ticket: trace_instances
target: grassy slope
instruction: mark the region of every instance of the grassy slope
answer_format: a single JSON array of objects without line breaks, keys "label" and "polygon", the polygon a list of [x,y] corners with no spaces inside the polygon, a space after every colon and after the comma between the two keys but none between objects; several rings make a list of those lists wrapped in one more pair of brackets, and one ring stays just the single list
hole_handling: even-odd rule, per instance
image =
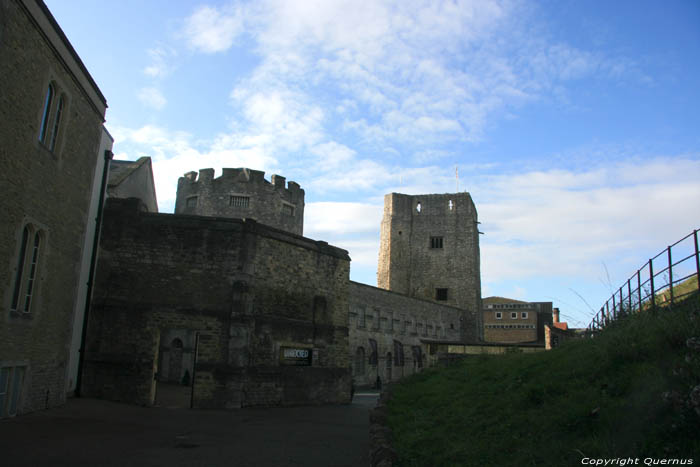
[{"label": "grassy slope", "polygon": [[428,370],[395,386],[389,408],[389,422],[394,434],[394,444],[400,456],[400,465],[432,466],[437,465],[580,465],[582,457],[626,457],[693,458],[700,463],[700,416],[682,402],[671,403],[661,393],[674,390],[686,401],[691,388],[700,383],[700,352],[690,350],[686,345],[687,337],[700,336],[700,297],[696,294],[674,309],[655,315],[643,313],[610,327],[595,339],[570,342],[556,350],[537,354],[508,354],[504,356],[476,356],[451,367]]}]

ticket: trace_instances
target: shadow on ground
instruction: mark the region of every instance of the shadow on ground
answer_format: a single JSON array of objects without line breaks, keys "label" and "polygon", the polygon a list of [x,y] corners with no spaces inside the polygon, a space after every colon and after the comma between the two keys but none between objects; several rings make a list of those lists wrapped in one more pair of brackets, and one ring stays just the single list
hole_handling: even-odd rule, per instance
[{"label": "shadow on ground", "polygon": [[368,466],[368,412],[376,403],[377,393],[363,392],[356,394],[352,404],[339,406],[275,408],[250,408],[235,410],[195,410],[160,407],[146,408],[92,399],[70,399],[66,406],[0,421],[0,449],[3,466],[286,466]]}]

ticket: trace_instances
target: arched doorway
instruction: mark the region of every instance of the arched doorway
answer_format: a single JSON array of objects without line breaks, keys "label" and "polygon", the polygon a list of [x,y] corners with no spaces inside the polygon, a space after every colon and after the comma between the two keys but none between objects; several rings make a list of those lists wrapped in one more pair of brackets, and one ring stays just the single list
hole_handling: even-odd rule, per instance
[{"label": "arched doorway", "polygon": [[175,337],[170,344],[170,355],[168,373],[168,381],[175,383],[180,383],[182,378],[183,343],[181,339]]}]

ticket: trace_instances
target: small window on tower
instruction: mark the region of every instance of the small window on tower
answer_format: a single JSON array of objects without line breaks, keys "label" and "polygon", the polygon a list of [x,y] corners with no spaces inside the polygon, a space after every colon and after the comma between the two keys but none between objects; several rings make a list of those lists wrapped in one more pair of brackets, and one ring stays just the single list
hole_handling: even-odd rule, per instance
[{"label": "small window on tower", "polygon": [[444,301],[448,300],[448,289],[446,288],[437,288],[436,291],[436,300],[440,301]]},{"label": "small window on tower", "polygon": [[443,237],[430,237],[430,245],[432,249],[442,249],[443,247]]},{"label": "small window on tower", "polygon": [[249,206],[249,202],[250,198],[246,196],[239,196],[231,195],[229,205],[233,207],[248,208]]},{"label": "small window on tower", "polygon": [[290,204],[283,204],[282,207],[282,212],[287,215],[292,216],[294,216],[294,206]]},{"label": "small window on tower", "polygon": [[197,206],[198,198],[197,196],[193,196],[186,199],[186,207],[195,207]]},{"label": "small window on tower", "polygon": [[416,206],[416,212],[420,213],[422,209],[421,204],[419,201]]}]

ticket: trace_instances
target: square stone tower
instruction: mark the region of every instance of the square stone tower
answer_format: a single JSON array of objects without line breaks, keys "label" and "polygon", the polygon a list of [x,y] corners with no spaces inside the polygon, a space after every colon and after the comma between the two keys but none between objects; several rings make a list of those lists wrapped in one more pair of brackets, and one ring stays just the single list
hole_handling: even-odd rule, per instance
[{"label": "square stone tower", "polygon": [[[481,305],[480,264],[477,212],[470,195],[466,193],[411,195],[393,193],[385,195],[378,268],[378,287],[410,296],[460,308],[480,316]],[[462,337],[474,334],[462,328]],[[482,323],[477,322],[479,336]]]}]

